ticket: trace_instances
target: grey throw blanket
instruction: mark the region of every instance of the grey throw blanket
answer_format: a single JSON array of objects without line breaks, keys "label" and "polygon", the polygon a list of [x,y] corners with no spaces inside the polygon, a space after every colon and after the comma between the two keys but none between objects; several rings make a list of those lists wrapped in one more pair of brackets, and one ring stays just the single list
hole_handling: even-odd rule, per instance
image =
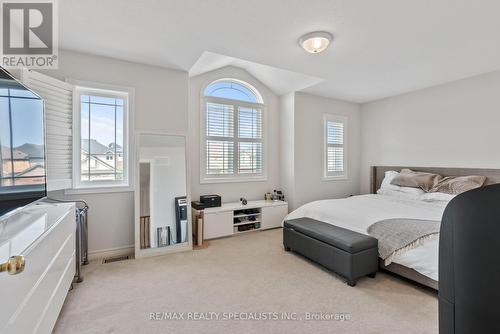
[{"label": "grey throw blanket", "polygon": [[379,256],[385,261],[385,265],[389,265],[392,261],[394,257],[402,253],[417,247],[427,240],[436,238],[439,234],[440,228],[440,221],[400,218],[395,219],[388,219],[377,222],[369,226],[367,230],[368,234],[378,239]]}]

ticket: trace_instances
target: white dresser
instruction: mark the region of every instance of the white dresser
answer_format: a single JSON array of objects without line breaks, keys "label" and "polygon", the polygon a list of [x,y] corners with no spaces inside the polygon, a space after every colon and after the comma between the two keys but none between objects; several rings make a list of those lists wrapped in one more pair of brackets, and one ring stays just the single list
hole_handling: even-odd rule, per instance
[{"label": "white dresser", "polygon": [[[248,232],[268,229],[280,227],[283,220],[288,213],[288,203],[283,201],[271,201],[260,200],[256,201],[248,201],[247,205],[243,205],[239,202],[231,203],[226,203],[219,207],[207,208],[203,210],[203,233],[204,239],[210,239],[234,235]],[[239,231],[239,227],[251,225],[249,230]]]},{"label": "white dresser", "polygon": [[25,257],[25,270],[17,274],[11,275],[6,272],[0,272],[0,333],[51,333],[56,321],[75,274],[75,236],[76,232],[75,207],[73,203],[61,203],[55,204],[43,203],[31,204],[19,212],[5,219],[0,220],[0,263],[5,263],[12,256],[21,255]]}]

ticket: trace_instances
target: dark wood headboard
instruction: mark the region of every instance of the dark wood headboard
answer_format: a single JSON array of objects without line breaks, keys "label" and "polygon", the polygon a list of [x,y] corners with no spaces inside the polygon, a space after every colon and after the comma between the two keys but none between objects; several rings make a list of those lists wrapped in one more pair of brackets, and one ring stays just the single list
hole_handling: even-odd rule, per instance
[{"label": "dark wood headboard", "polygon": [[392,170],[399,171],[404,168],[408,168],[414,171],[429,172],[439,174],[443,176],[457,176],[478,175],[487,177],[485,184],[489,184],[500,183],[500,169],[491,169],[469,168],[457,168],[435,167],[412,167],[390,166],[371,166],[371,193],[375,193],[379,189],[386,172]]}]

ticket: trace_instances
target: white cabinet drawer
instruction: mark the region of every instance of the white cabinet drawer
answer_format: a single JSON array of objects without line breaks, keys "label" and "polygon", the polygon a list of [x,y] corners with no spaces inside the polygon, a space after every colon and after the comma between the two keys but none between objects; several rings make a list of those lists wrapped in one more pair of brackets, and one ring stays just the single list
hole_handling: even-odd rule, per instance
[{"label": "white cabinet drawer", "polygon": [[204,239],[210,239],[215,238],[232,235],[233,233],[233,211],[226,211],[224,212],[218,212],[204,213]]},{"label": "white cabinet drawer", "polygon": [[[13,225],[23,223],[24,228],[14,232],[6,245],[12,248],[24,238],[28,236],[35,236],[34,240],[28,247],[16,254],[25,256],[26,266],[24,271],[16,275],[0,274],[0,288],[2,299],[0,307],[0,333],[50,333],[55,323],[75,273],[75,233],[76,229],[74,209],[74,205],[64,204],[42,204],[38,207],[34,205],[23,211],[11,222]],[[34,232],[39,231],[38,225],[43,227],[45,232],[40,235]],[[27,216],[26,222],[21,220]]]},{"label": "white cabinet drawer", "polygon": [[288,205],[282,205],[278,206],[262,207],[262,229],[267,229],[280,227],[283,220],[288,213]]}]

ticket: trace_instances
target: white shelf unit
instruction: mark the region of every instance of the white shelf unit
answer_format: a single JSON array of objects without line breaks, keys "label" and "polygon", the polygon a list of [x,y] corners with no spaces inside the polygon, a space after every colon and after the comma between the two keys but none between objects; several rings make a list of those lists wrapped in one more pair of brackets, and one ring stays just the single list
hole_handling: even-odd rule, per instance
[{"label": "white shelf unit", "polygon": [[224,203],[221,207],[207,208],[203,210],[203,226],[204,239],[211,239],[230,236],[243,233],[280,227],[283,220],[288,213],[288,203],[283,201],[269,201],[261,200],[259,201],[249,201],[247,205],[243,205],[239,202],[233,203]]}]

